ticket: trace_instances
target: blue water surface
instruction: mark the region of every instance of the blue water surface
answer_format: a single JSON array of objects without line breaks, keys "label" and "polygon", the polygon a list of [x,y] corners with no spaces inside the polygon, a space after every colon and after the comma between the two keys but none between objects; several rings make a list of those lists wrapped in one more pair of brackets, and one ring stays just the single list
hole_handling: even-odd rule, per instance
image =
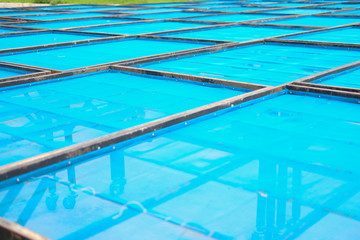
[{"label": "blue water surface", "polygon": [[88,74],[66,78],[56,82],[51,82],[33,86],[0,91],[0,166],[29,157],[67,146],[85,141],[167,116],[241,94],[243,90],[231,90],[223,87],[205,86],[188,82],[174,81],[170,79],[158,79],[143,75],[131,75],[116,71]]},{"label": "blue water surface", "polygon": [[44,33],[27,33],[19,35],[14,35],[0,36],[0,50],[7,49],[15,48],[26,47],[41,45],[59,43],[66,42],[83,40],[99,38],[104,37],[103,35],[78,34],[74,33],[54,32],[46,32]]},{"label": "blue water surface", "polygon": [[264,13],[284,14],[301,14],[308,15],[310,14],[325,13],[333,10],[322,9],[308,8],[295,8],[293,9],[287,9],[279,10],[265,11]]},{"label": "blue water surface", "polygon": [[[49,170],[39,176],[35,171],[34,178],[1,188],[0,215],[53,239],[140,239],[145,235],[154,239],[257,239],[267,233],[268,239],[283,239],[290,235],[300,239],[359,239],[359,230],[359,185],[360,163],[354,160],[358,157],[360,125],[359,104],[309,96],[284,95],[202,121],[194,121],[187,126],[126,145],[113,146],[101,152],[70,160],[79,162],[69,167]],[[335,231],[339,226],[342,231]]]},{"label": "blue water surface", "polygon": [[360,4],[358,3],[341,3],[339,4],[334,4],[323,6],[321,7],[328,7],[343,8],[360,8]]},{"label": "blue water surface", "polygon": [[28,30],[24,30],[13,28],[0,27],[0,33],[8,33],[22,31],[26,31]]},{"label": "blue water surface", "polygon": [[96,43],[83,44],[52,48],[21,52],[10,54],[4,54],[0,55],[0,61],[5,61],[41,67],[50,68],[61,70],[66,70],[83,67],[135,58],[177,51],[192,49],[208,46],[210,45],[192,42],[185,42],[158,40],[142,39],[126,39],[124,40],[104,41]]},{"label": "blue water surface", "polygon": [[288,37],[289,39],[304,40],[316,41],[327,42],[348,43],[351,43],[356,44],[360,43],[360,28],[354,27],[351,27],[347,28],[341,28],[332,30],[316,32],[307,34],[294,36],[292,37]]},{"label": "blue water surface", "polygon": [[142,64],[141,67],[150,69],[189,74],[198,76],[202,76],[246,82],[274,86],[294,80],[359,60],[360,53],[357,49],[337,48],[332,49],[321,47],[302,46],[293,44],[276,44],[269,43],[265,44],[257,44],[221,51],[214,53],[203,54],[158,62]]},{"label": "blue water surface", "polygon": [[355,69],[348,70],[322,78],[315,81],[314,82],[327,85],[345,87],[356,88],[360,88],[360,68],[353,68]]},{"label": "blue water surface", "polygon": [[309,26],[313,26],[330,27],[348,24],[351,24],[360,22],[360,18],[344,17],[339,17],[333,18],[335,17],[314,16],[306,16],[304,17],[292,18],[276,20],[268,21],[265,23],[278,24],[294,25]]},{"label": "blue water surface", "polygon": [[1,13],[3,11],[7,12],[18,11],[22,11],[26,12],[24,10],[13,8],[0,8]]},{"label": "blue water surface", "polygon": [[196,27],[207,26],[207,24],[194,23],[184,22],[150,22],[146,23],[139,23],[120,25],[116,25],[99,27],[79,29],[78,30],[82,31],[102,33],[128,34],[129,35],[135,34],[150,33],[163,31],[183,29]]},{"label": "blue water surface", "polygon": [[19,70],[11,68],[0,67],[0,79],[5,78],[11,77],[18,76],[28,73],[27,71]]},{"label": "blue water surface", "polygon": [[203,39],[212,40],[235,41],[245,41],[263,38],[270,37],[278,36],[288,34],[300,32],[309,30],[310,29],[283,28],[269,27],[265,27],[249,26],[244,25],[240,26],[232,26],[216,28],[210,28],[206,29],[182,32],[164,34],[162,35],[167,36],[184,38],[188,38]]},{"label": "blue water surface", "polygon": [[280,17],[281,15],[253,14],[222,14],[220,15],[206,16],[200,17],[186,18],[189,20],[209,21],[231,22],[249,21],[252,20],[264,19],[271,18]]},{"label": "blue water surface", "polygon": [[344,11],[332,13],[332,14],[337,15],[360,15],[360,10],[358,9],[356,10]]}]

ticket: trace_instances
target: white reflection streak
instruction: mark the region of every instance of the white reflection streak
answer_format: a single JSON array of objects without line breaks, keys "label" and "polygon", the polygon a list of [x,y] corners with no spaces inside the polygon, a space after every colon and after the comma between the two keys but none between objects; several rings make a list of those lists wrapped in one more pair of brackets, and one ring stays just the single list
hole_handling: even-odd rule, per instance
[{"label": "white reflection streak", "polygon": [[139,207],[141,208],[139,209],[141,209],[143,213],[147,213],[148,212],[146,208],[139,202],[135,201],[131,201],[121,206],[120,212],[116,215],[112,217],[112,219],[116,219],[122,216],[124,211],[124,210],[128,209],[128,206],[131,205],[135,205]]}]

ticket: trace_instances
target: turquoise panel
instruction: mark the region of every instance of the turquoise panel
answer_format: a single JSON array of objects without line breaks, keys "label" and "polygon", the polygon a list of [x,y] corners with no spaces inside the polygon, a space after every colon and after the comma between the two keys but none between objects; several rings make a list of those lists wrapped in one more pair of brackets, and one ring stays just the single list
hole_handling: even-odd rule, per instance
[{"label": "turquoise panel", "polygon": [[157,70],[184,73],[193,75],[211,77],[274,86],[291,81],[349,63],[357,61],[360,57],[360,51],[356,49],[340,48],[334,48],[330,49],[322,47],[309,47],[292,44],[268,44],[256,44],[238,48],[234,48],[214,53],[203,54],[158,62],[142,64],[141,67]]},{"label": "turquoise panel", "polygon": [[28,65],[62,70],[66,70],[94,65],[107,63],[129,59],[165,53],[169,52],[185,50],[208,46],[204,44],[190,42],[168,41],[160,40],[138,39],[125,39],[127,40],[105,41],[94,43],[75,45],[60,47],[43,49],[31,51],[21,52],[10,54],[4,54],[0,55],[0,60]]},{"label": "turquoise panel", "polygon": [[[111,71],[83,75],[60,79],[29,87],[22,87],[0,91],[0,166],[53,150],[89,140],[120,130],[131,127],[194,108],[244,93],[244,90],[232,90],[223,87],[211,85],[203,86],[194,82],[177,81],[167,78],[156,78],[143,75],[131,75],[116,71]],[[0,78],[4,73],[0,72]]]}]

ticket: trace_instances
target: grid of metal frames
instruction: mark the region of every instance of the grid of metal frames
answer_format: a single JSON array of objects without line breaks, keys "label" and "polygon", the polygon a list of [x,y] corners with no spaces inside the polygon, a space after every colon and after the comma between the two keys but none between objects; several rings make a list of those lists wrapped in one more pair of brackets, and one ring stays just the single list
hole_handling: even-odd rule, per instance
[{"label": "grid of metal frames", "polygon": [[[18,85],[31,85],[39,82],[111,69],[136,74],[140,73],[145,75],[158,76],[246,89],[251,91],[235,97],[173,115],[123,130],[101,137],[26,159],[0,167],[0,180],[7,183],[23,181],[34,171],[61,163],[71,165],[73,160],[87,154],[142,136],[148,136],[162,129],[166,129],[179,124],[240,105],[280,93],[298,92],[323,96],[332,96],[360,100],[360,89],[322,84],[312,82],[324,77],[360,67],[360,60],[276,86],[270,86],[218,78],[204,77],[180,73],[147,69],[138,65],[151,62],[184,57],[207,53],[212,53],[259,43],[265,44],[271,43],[358,49],[360,44],[356,43],[288,39],[289,37],[300,36],[312,33],[326,33],[335,30],[358,27],[360,23],[360,15],[352,14],[345,13],[358,10],[360,14],[360,3],[353,1],[344,2],[330,1],[280,1],[276,2],[232,1],[225,1],[213,3],[218,6],[206,6],[213,2],[187,2],[165,5],[138,5],[116,6],[105,5],[101,6],[73,6],[43,9],[39,7],[11,9],[0,12],[0,29],[10,30],[0,33],[0,38],[46,33],[84,34],[98,36],[92,39],[18,47],[0,50],[0,54],[10,54],[28,51],[34,51],[96,43],[102,43],[124,39],[146,39],[206,43],[212,44],[193,50],[185,50],[106,63],[63,71],[55,69],[4,62],[0,62],[0,67],[22,70],[30,73],[14,77],[0,79],[0,88],[6,88]],[[236,27],[237,26],[264,27],[280,27],[286,29],[299,29],[296,33],[258,38],[240,42],[225,40],[184,38],[173,36],[179,33]],[[136,24],[157,23],[167,22],[197,23],[204,25],[180,29],[164,29],[160,31],[131,34],[92,32],[93,28],[131,26]],[[6,219],[0,219],[0,236],[13,239],[46,239],[46,238]],[[337,18],[346,19],[355,19],[353,23],[343,25],[329,26],[276,24],[276,20],[310,17],[328,17],[330,21]],[[220,16],[224,18],[242,14],[264,15],[268,17],[252,20],[246,20],[235,22],[201,20],[202,17]],[[293,239],[317,222],[306,218],[297,220],[292,228],[298,228],[296,232],[285,232],[281,239]],[[197,181],[173,194],[163,197],[162,201],[167,201],[208,181],[212,178],[210,174],[197,176]],[[100,20],[107,19],[120,22],[103,23],[95,25],[71,26],[74,21]],[[336,196],[328,201],[335,201],[338,205],[357,193],[346,187],[340,190],[346,192],[345,197]],[[210,231],[177,222],[173,223],[201,234],[209,235]],[[53,24],[62,23],[69,27],[55,29],[37,28],[35,24]],[[317,172],[320,167],[304,165],[293,167],[299,171],[306,169],[311,172]],[[184,14],[184,17],[156,19],[156,14],[180,14]],[[313,14],[296,14],[296,11],[305,11],[315,10],[320,12]],[[339,171],[336,178],[348,180],[349,176]],[[314,211],[313,215],[318,221],[325,216]],[[221,239],[228,237],[217,233],[211,233],[213,237]],[[41,20],[42,16],[56,17],[50,20]],[[90,17],[82,17],[87,13],[97,13]],[[151,209],[157,205],[148,204],[147,208]],[[332,7],[340,4],[351,7]],[[67,14],[80,14],[66,18]],[[115,219],[110,225],[119,223]],[[286,163],[278,163],[281,168]],[[285,10],[289,11],[283,14],[279,13]],[[293,213],[300,210],[293,208]],[[359,4],[359,9],[353,6]]]}]

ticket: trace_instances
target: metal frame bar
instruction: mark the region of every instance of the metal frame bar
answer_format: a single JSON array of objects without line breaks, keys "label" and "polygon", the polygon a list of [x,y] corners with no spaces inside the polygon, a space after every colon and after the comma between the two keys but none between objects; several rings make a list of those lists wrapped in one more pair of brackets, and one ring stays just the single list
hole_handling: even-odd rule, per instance
[{"label": "metal frame bar", "polygon": [[52,73],[49,70],[40,68],[32,67],[16,64],[4,62],[0,61],[0,67],[14,69],[24,71],[28,71],[33,73],[22,74],[24,75],[10,77],[4,78],[0,78],[0,84],[5,82],[9,82],[17,80],[23,78],[32,77],[36,77]]},{"label": "metal frame bar", "polygon": [[22,226],[14,222],[4,219],[5,218],[0,217],[0,237],[1,239],[22,240],[49,240],[49,239]]}]

